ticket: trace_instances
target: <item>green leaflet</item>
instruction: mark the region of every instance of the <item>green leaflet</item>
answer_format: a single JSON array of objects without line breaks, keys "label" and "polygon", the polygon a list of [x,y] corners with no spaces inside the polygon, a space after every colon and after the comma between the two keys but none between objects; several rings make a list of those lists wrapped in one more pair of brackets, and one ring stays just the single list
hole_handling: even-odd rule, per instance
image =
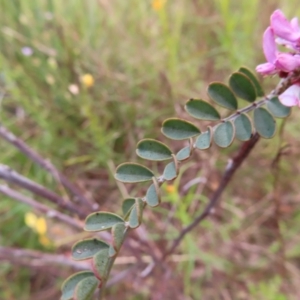
[{"label": "green leaflet", "polygon": [[87,231],[103,231],[111,228],[117,223],[124,223],[124,221],[121,217],[116,214],[108,212],[96,212],[91,214],[86,218],[85,223],[84,229]]},{"label": "green leaflet", "polygon": [[86,239],[78,242],[73,245],[72,250],[72,258],[75,260],[84,260],[90,258],[96,253],[101,250],[110,247],[108,246],[110,245],[105,242],[95,238],[91,238],[93,239]]},{"label": "green leaflet", "polygon": [[231,88],[237,96],[249,102],[254,102],[256,99],[256,91],[255,87],[251,81],[245,74],[238,72],[236,72],[231,75],[229,79],[229,84]]},{"label": "green leaflet", "polygon": [[254,120],[254,126],[258,133],[264,138],[270,138],[274,136],[276,129],[276,123],[273,117],[267,109],[260,107],[254,110],[253,122]]},{"label": "green leaflet", "polygon": [[91,277],[88,277],[80,281],[76,287],[75,291],[75,295],[74,299],[77,300],[91,300],[94,292],[99,284],[99,280],[95,277]]},{"label": "green leaflet", "polygon": [[174,140],[182,140],[190,138],[199,134],[200,130],[193,124],[187,121],[181,119],[173,118],[172,119],[168,119],[163,122],[162,129],[162,133],[167,137]]},{"label": "green leaflet", "polygon": [[234,123],[236,131],[236,138],[240,140],[241,141],[246,141],[250,139],[251,138],[253,129],[252,128],[252,124],[250,119],[247,114],[240,114],[234,121]]},{"label": "green leaflet", "polygon": [[137,149],[136,151],[138,156],[142,158],[154,161],[162,161],[170,159],[172,159],[172,151],[164,144],[158,141],[151,139],[145,139],[140,141],[137,145]]},{"label": "green leaflet", "polygon": [[231,145],[235,135],[235,129],[232,122],[230,121],[226,121],[228,122],[221,123],[216,127],[214,133],[213,138],[215,143],[220,147],[225,148]]},{"label": "green leaflet", "polygon": [[147,181],[151,180],[154,175],[151,170],[139,164],[135,163],[123,163],[117,167],[115,177],[116,180],[126,183],[134,183]]},{"label": "green leaflet", "polygon": [[205,101],[201,100],[194,99],[190,99],[186,104],[185,107],[186,111],[193,117],[197,119],[204,120],[218,120],[220,119],[220,115],[218,112],[212,105]]},{"label": "green leaflet", "polygon": [[62,293],[61,300],[69,300],[73,299],[76,287],[77,287],[78,283],[87,278],[94,277],[94,273],[90,271],[83,271],[74,274],[67,278],[63,283],[61,289]]},{"label": "green leaflet", "polygon": [[230,88],[224,84],[219,82],[214,82],[209,85],[207,92],[209,96],[213,101],[222,106],[230,110],[236,110],[238,106],[236,97]]}]

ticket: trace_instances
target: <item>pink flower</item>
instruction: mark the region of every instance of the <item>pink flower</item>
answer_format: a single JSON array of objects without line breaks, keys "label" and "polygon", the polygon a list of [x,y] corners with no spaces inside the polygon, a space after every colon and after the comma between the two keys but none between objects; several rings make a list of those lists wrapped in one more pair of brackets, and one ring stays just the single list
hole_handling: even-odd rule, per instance
[{"label": "pink flower", "polygon": [[33,49],[27,46],[24,47],[23,46],[21,50],[23,55],[26,56],[31,56],[33,53]]},{"label": "pink flower", "polygon": [[270,20],[271,22],[271,27],[274,31],[275,35],[284,40],[291,43],[297,43],[294,45],[299,45],[300,39],[300,30],[298,24],[298,20],[297,18],[293,18],[290,23],[287,19],[286,19],[284,15],[280,10],[276,10],[271,16]]},{"label": "pink flower", "polygon": [[291,86],[280,95],[279,94],[279,99],[282,104],[289,107],[294,106],[299,106],[300,108],[300,83],[295,83],[295,84]]},{"label": "pink flower", "polygon": [[261,64],[256,67],[256,71],[264,75],[274,74],[280,71],[286,72],[290,72],[300,67],[300,55],[294,55],[290,53],[281,53],[277,51],[275,40],[274,32],[272,28],[268,27],[264,33],[263,38],[263,49],[265,56],[267,60],[267,63]]},{"label": "pink flower", "polygon": [[[263,51],[267,62],[256,67],[256,71],[264,75],[279,74],[280,77],[287,75],[296,71],[300,71],[300,29],[298,23],[298,19],[294,18],[290,21],[288,21],[280,10],[276,10],[271,16],[270,21],[270,27],[267,28],[263,36]],[[280,95],[278,96],[281,103],[284,105],[289,107],[294,106],[300,106],[300,80],[296,80],[293,84]],[[289,49],[292,49],[292,52],[280,52],[277,50],[276,43],[283,45]]]}]

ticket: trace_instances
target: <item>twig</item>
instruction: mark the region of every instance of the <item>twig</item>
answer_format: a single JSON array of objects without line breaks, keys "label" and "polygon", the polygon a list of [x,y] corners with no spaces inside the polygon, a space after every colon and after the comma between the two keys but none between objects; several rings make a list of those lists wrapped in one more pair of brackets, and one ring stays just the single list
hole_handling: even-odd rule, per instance
[{"label": "twig", "polygon": [[173,252],[180,243],[187,233],[188,233],[193,229],[204,219],[210,214],[212,209],[214,208],[223,192],[232,178],[234,174],[239,167],[249,154],[259,139],[259,136],[256,132],[251,139],[243,144],[240,149],[236,156],[231,160],[227,166],[220,183],[217,189],[211,197],[209,202],[202,213],[197,217],[195,218],[193,222],[181,231],[178,237],[174,240],[172,245],[169,250],[167,250],[163,256],[163,260],[164,259]]},{"label": "twig", "polygon": [[36,163],[46,170],[60,183],[79,201],[90,209],[95,210],[92,204],[86,197],[82,195],[78,188],[72,183],[60,172],[56,168],[50,161],[45,159],[32,149],[23,141],[19,138],[16,137],[16,136],[0,123],[0,137],[4,138],[8,142],[14,146],[34,162]]},{"label": "twig", "polygon": [[[34,200],[15,191],[9,188],[8,186],[4,185],[0,185],[0,193],[2,193],[18,201],[28,204],[42,213],[44,213],[50,218],[54,218],[71,226],[77,229],[78,229],[82,230],[83,224],[75,219],[58,211],[48,207]],[[110,233],[104,231],[102,232],[98,232],[97,235],[99,237],[103,240],[107,242],[111,240],[111,236]]]},{"label": "twig", "polygon": [[40,212],[45,214],[49,217],[53,218],[68,224],[75,228],[82,230],[82,225],[75,219],[56,210],[50,208],[45,205],[38,202],[30,198],[19,193],[5,185],[0,185],[0,193],[1,193],[16,200],[29,205]]},{"label": "twig", "polygon": [[72,260],[72,258],[65,255],[57,255],[44,253],[39,251],[24,249],[20,249],[8,247],[4,247],[0,246],[0,260],[11,261],[14,265],[17,264],[33,267],[42,267],[52,265],[57,265],[71,267],[78,270],[86,270],[90,268],[90,262],[83,262],[79,263]]},{"label": "twig", "polygon": [[77,214],[81,217],[85,217],[86,215],[78,209],[75,205],[71,203],[67,203],[65,200],[55,193],[38,184],[23,176],[19,174],[15,171],[5,165],[0,164],[0,178],[12,183],[16,184],[30,191],[35,194],[47,199],[56,204],[60,207],[68,210]]}]

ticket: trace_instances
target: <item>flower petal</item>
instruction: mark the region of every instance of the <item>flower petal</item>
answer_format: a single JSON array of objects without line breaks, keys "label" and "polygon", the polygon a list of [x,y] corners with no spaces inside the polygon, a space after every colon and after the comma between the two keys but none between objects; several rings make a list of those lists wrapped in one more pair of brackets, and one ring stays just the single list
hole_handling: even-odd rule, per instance
[{"label": "flower petal", "polygon": [[286,40],[293,42],[297,41],[300,37],[300,32],[299,30],[295,30],[295,21],[292,22],[292,24],[286,19],[284,15],[280,10],[276,10],[271,16],[271,26],[274,31],[275,35]]},{"label": "flower petal", "polygon": [[287,95],[282,95],[278,97],[280,98],[279,99],[282,104],[288,107],[290,107],[297,106],[298,104],[298,99],[296,97]]},{"label": "flower petal", "polygon": [[290,72],[300,67],[300,56],[296,55],[293,55],[289,53],[279,53],[277,56],[277,60],[275,64],[275,66],[276,68],[285,72]]},{"label": "flower petal", "polygon": [[294,17],[290,22],[291,27],[295,32],[300,31],[298,23],[298,18],[296,17]]},{"label": "flower petal", "polygon": [[275,74],[277,72],[275,67],[274,64],[268,63],[263,63],[265,64],[261,64],[256,67],[256,71],[261,74],[264,75],[268,75]]},{"label": "flower petal", "polygon": [[265,31],[263,37],[263,48],[264,54],[266,58],[269,63],[275,63],[276,59],[276,46],[274,34],[273,29],[272,31],[271,27],[268,27]]},{"label": "flower petal", "polygon": [[289,107],[299,105],[300,99],[299,100],[300,92],[300,85],[296,84],[295,84],[290,87],[284,92],[280,95],[279,94],[279,99],[282,104]]}]

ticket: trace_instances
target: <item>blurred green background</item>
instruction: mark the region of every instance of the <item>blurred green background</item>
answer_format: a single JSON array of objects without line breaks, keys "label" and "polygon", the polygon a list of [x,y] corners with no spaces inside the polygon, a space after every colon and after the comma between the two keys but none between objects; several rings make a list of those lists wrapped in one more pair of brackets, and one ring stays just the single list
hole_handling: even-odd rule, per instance
[{"label": "blurred green background", "polygon": [[[135,144],[144,137],[164,139],[160,133],[160,125],[165,118],[174,116],[188,118],[182,108],[188,98],[206,98],[206,86],[211,81],[226,81],[230,74],[242,65],[254,69],[257,64],[264,62],[261,43],[261,36],[269,22],[269,15],[278,7],[289,17],[300,16],[298,1],[178,0],[32,0],[26,1],[0,0],[0,121],[38,152],[50,160],[105,210],[119,211],[121,201],[119,189],[111,176],[114,166],[127,160],[136,161]],[[256,299],[273,300],[300,299],[299,287],[300,273],[300,237],[297,231],[300,225],[299,146],[299,112],[296,107],[287,122],[278,121],[281,130],[274,139],[261,141],[223,196],[219,214],[206,221],[189,235],[181,245],[180,253],[187,254],[188,259],[175,259],[167,264],[167,270],[160,270],[145,278],[139,276],[146,264],[140,266],[109,289],[107,299]],[[194,162],[189,162],[182,170],[182,182],[177,181],[164,190],[164,206],[145,212],[143,229],[150,240],[162,250],[166,247],[166,240],[176,237],[179,228],[188,223],[199,213],[211,191],[215,189],[227,160],[241,144],[235,141],[231,148],[224,150],[214,148],[194,156]],[[24,223],[31,208],[0,195],[0,245],[57,253],[68,253],[72,244],[82,237],[82,233],[69,232],[65,225],[58,225],[48,220],[46,240]],[[0,299],[58,299],[60,284],[73,270],[62,267],[50,272],[45,268],[21,265],[16,261],[2,260],[0,266]],[[8,165],[22,174],[60,193],[52,177],[3,140],[0,143],[1,163]],[[287,151],[281,155],[280,170],[275,172],[272,163],[282,145],[288,145]],[[204,179],[201,184],[186,191],[184,185],[195,177]],[[263,81],[268,92],[278,82],[274,78]],[[132,265],[121,264],[113,269],[112,276]],[[140,256],[149,254],[135,246]],[[177,150],[181,144],[167,142]],[[132,194],[137,193],[137,187],[129,187]],[[275,206],[275,198],[280,200],[280,205]],[[280,213],[275,216],[276,206]]]}]

